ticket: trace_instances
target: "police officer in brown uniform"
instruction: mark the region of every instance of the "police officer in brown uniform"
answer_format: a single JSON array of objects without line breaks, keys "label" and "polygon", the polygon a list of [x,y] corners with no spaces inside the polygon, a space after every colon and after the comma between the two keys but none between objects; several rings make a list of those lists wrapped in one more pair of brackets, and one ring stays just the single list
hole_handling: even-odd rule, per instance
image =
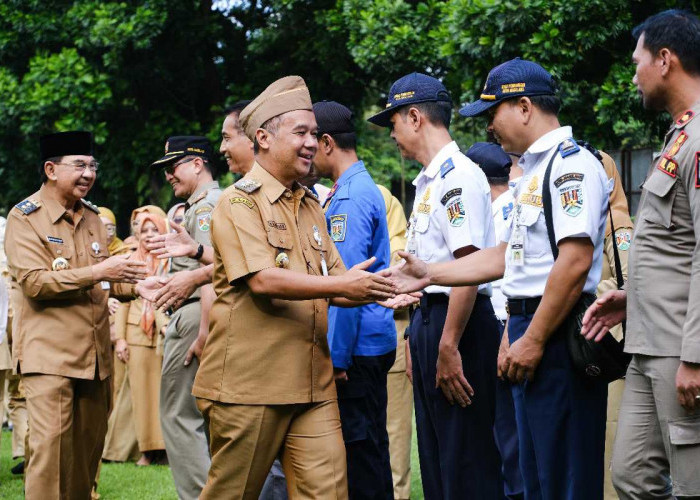
[{"label": "police officer in brown uniform", "polygon": [[241,112],[241,123],[248,137],[256,143],[256,163],[247,175],[223,193],[212,215],[212,242],[215,254],[214,285],[217,297],[210,314],[210,332],[192,391],[209,426],[212,464],[201,498],[257,498],[275,457],[281,452],[291,498],[347,498],[346,461],[328,344],[326,338],[328,305],[350,305],[393,296],[391,282],[359,269],[368,267],[370,260],[347,272],[326,230],[324,214],[315,197],[297,181],[308,173],[318,145],[310,95],[302,78],[294,76],[275,81]]},{"label": "police officer in brown uniform", "polygon": [[646,109],[666,110],[673,118],[661,155],[654,159],[643,186],[629,258],[629,277],[624,291],[609,291],[590,307],[584,322],[584,330],[590,338],[600,338],[606,330],[627,317],[626,351],[634,354],[626,376],[613,452],[612,471],[613,484],[621,499],[656,498],[700,498],[700,340],[700,265],[700,117],[700,20],[689,12],[669,10],[650,17],[633,32],[638,42],[632,58],[636,68],[634,80]]},{"label": "police officer in brown uniform", "polygon": [[87,132],[67,132],[41,137],[42,188],[10,211],[5,246],[11,277],[23,294],[15,312],[17,329],[14,333],[13,364],[22,375],[29,415],[31,459],[26,473],[26,499],[88,499],[101,456],[111,402],[112,353],[109,331],[107,299],[110,293],[127,298],[134,298],[134,285],[116,283],[144,278],[145,265],[124,256],[108,256],[106,231],[95,206],[83,200],[94,183],[98,166],[92,153],[92,135]]}]

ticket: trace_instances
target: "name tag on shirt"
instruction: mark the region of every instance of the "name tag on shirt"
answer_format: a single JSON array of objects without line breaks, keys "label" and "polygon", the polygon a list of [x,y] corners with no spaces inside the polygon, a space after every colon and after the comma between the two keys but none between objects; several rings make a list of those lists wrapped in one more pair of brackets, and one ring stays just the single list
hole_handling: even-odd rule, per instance
[{"label": "name tag on shirt", "polygon": [[100,283],[102,291],[103,290],[109,290],[110,288],[110,282],[108,281],[103,281]]}]

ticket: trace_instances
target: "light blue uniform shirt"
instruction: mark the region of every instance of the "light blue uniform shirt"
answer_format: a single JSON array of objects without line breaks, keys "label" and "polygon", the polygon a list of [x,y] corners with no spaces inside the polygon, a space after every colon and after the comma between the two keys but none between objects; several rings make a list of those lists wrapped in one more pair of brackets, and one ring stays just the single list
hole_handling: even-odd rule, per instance
[{"label": "light blue uniform shirt", "polygon": [[[357,161],[337,179],[335,190],[325,205],[328,230],[347,269],[373,256],[377,259],[367,271],[374,272],[388,267],[390,262],[390,247],[384,199],[362,162]],[[328,339],[334,368],[347,369],[352,365],[352,356],[376,356],[388,353],[396,348],[396,333],[392,311],[377,304],[370,304],[353,308],[330,307],[328,318]]]}]

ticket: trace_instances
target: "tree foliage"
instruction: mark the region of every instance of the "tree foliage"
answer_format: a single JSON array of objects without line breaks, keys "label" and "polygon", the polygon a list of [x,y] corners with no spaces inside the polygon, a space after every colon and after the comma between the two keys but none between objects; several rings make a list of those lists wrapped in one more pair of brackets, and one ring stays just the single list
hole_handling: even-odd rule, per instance
[{"label": "tree foliage", "polygon": [[[379,181],[398,187],[402,172],[409,181],[418,167],[403,164],[387,132],[363,121],[382,106],[392,81],[408,72],[421,71],[443,79],[458,106],[477,97],[491,67],[517,56],[537,61],[557,76],[564,101],[562,121],[573,125],[576,135],[605,148],[657,145],[668,119],[643,112],[631,81],[631,28],[649,15],[680,3],[663,0],[270,0],[120,0],[5,0],[0,5],[0,167],[6,182],[0,201],[5,210],[38,188],[38,137],[44,133],[81,128],[95,132],[101,166],[98,184],[90,198],[115,209],[123,223],[131,209],[146,202],[168,205],[172,192],[147,166],[161,154],[166,137],[178,134],[206,134],[217,144],[223,105],[253,96],[279,76],[297,73],[306,79],[315,100],[334,99],[350,106],[358,119],[360,152]],[[483,121],[454,118],[453,134],[463,146],[485,138]],[[697,13],[695,0],[682,5]]]}]

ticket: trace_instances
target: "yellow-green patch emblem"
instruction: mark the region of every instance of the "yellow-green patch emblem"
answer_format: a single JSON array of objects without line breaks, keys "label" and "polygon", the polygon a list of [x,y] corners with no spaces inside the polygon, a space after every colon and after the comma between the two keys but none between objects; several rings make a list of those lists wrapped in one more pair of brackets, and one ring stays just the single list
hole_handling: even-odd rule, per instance
[{"label": "yellow-green patch emblem", "polygon": [[251,209],[254,207],[254,203],[248,199],[247,198],[239,197],[234,197],[230,199],[230,203],[233,204],[243,204],[249,208]]}]

